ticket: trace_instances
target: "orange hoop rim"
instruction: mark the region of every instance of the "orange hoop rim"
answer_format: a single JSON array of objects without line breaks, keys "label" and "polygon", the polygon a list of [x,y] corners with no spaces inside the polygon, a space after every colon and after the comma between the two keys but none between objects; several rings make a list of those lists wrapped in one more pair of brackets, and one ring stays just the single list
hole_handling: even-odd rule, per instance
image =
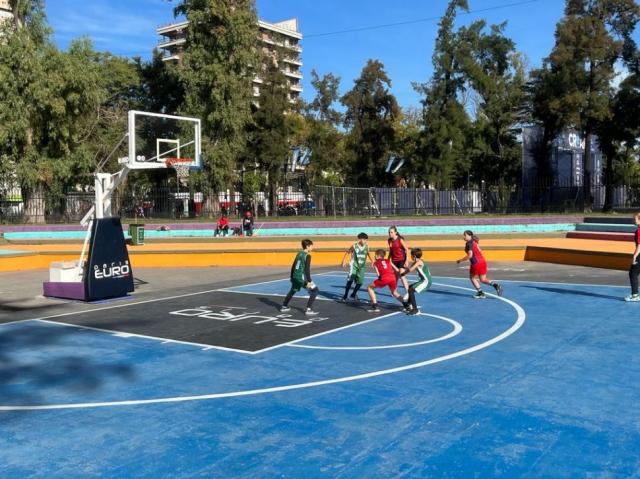
[{"label": "orange hoop rim", "polygon": [[172,167],[175,165],[180,165],[193,162],[193,160],[189,158],[182,158],[173,157],[165,159],[165,165],[168,167]]}]

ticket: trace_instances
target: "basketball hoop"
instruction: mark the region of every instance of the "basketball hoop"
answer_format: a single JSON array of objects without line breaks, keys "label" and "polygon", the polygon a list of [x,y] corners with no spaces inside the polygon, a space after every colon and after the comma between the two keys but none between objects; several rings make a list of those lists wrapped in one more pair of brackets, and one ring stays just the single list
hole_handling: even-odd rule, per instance
[{"label": "basketball hoop", "polygon": [[178,180],[185,183],[189,176],[190,168],[193,163],[193,160],[189,158],[166,158],[165,161],[165,165],[169,168],[173,168],[176,172]]}]

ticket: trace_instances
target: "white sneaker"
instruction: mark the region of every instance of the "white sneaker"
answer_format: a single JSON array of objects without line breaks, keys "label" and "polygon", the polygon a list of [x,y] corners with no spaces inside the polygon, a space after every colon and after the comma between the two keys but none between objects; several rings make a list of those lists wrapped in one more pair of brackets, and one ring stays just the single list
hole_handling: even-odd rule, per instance
[{"label": "white sneaker", "polygon": [[630,295],[625,297],[624,300],[624,301],[629,302],[640,302],[640,295],[636,294],[632,294]]},{"label": "white sneaker", "polygon": [[291,308],[287,306],[281,306],[280,311],[281,312],[287,312],[291,310]]},{"label": "white sneaker", "polygon": [[309,316],[314,316],[319,314],[318,312],[313,310],[309,308],[307,308],[305,312],[306,315]]}]

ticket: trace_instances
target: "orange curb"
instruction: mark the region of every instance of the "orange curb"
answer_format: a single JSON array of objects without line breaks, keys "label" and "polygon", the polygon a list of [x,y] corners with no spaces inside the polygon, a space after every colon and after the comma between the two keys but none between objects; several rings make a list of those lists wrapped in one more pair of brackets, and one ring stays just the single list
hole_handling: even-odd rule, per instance
[{"label": "orange curb", "polygon": [[[257,239],[251,242],[223,241],[212,243],[156,243],[128,247],[133,267],[144,268],[197,267],[218,266],[289,266],[295,253],[299,248],[299,241],[288,239],[276,242]],[[587,266],[624,270],[628,268],[633,245],[625,242],[560,238],[509,238],[501,239],[489,238],[481,241],[485,255],[489,261],[534,261]],[[51,261],[68,260],[78,260],[82,244],[20,245],[2,245],[3,250],[15,250],[17,255],[0,255],[0,272],[20,271],[38,269],[48,269]],[[409,245],[423,247],[427,262],[445,262],[454,261],[464,255],[464,244],[462,240],[442,239],[413,240],[408,236],[407,241]],[[346,249],[353,244],[354,239],[323,242],[321,237],[316,240],[317,249],[313,253],[313,264],[320,266],[334,266],[339,264]],[[373,240],[369,242],[371,250],[386,248],[386,240]],[[18,251],[29,253],[18,256]]]}]

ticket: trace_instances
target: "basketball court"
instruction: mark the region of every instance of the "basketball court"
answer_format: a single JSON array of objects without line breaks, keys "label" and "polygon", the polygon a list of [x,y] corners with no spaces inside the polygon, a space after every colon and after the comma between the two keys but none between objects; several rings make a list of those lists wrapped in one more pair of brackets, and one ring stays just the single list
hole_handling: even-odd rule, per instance
[{"label": "basketball court", "polygon": [[418,297],[422,313],[407,317],[387,292],[381,294],[382,312],[367,313],[367,303],[336,303],[344,290],[345,272],[328,269],[313,272],[321,293],[315,305],[320,314],[307,319],[302,312],[306,299],[295,297],[287,314],[278,309],[289,285],[286,269],[257,271],[209,268],[171,276],[171,270],[137,270],[139,287],[133,296],[90,304],[34,298],[30,303],[6,302],[0,310],[0,356],[2,360],[0,396],[0,476],[65,476],[170,477],[639,477],[640,414],[636,405],[640,364],[635,356],[639,328],[640,305],[624,303],[626,277],[621,272],[533,263],[495,264],[494,277],[504,280],[505,296],[475,300],[464,269],[434,264],[434,287]]}]

